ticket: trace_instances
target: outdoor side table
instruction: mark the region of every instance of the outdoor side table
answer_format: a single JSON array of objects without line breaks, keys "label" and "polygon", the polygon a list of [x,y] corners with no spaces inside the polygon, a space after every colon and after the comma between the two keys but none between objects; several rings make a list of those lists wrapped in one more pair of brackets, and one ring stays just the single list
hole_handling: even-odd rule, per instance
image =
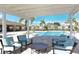
[{"label": "outdoor side table", "polygon": [[48,47],[48,45],[43,43],[33,43],[31,46],[31,52],[32,54],[32,50],[34,52],[33,50],[37,51],[41,52],[39,51],[44,50],[46,51]]}]

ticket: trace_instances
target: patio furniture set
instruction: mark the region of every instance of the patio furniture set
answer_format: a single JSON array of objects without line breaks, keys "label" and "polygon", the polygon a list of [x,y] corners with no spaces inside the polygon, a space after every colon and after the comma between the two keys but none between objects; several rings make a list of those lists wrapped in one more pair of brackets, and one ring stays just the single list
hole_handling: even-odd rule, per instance
[{"label": "patio furniture set", "polygon": [[[0,46],[1,54],[5,54],[8,53],[13,54],[11,53],[16,54],[16,50],[20,49],[21,53],[23,50],[22,50],[24,45],[24,47],[27,47],[28,44],[27,44],[27,40],[26,35],[19,35],[18,37],[17,35],[18,41],[19,42],[14,42],[13,37],[7,37],[6,40],[6,45],[3,44],[3,40],[0,40]],[[67,41],[66,43],[67,39],[66,41],[62,40],[60,40],[52,39],[52,51],[53,49],[52,53],[55,54],[56,53],[55,50],[69,51],[70,51],[70,54],[72,54],[77,45],[77,42],[73,42],[70,46],[73,47],[69,49],[65,48],[69,45],[65,45],[65,43],[68,44]],[[38,44],[38,42],[34,43],[33,44],[33,40],[32,38],[30,43],[29,43],[31,46],[30,45],[31,50],[31,54],[33,54],[33,52],[39,53],[38,54],[43,52],[46,53],[48,46],[47,44],[39,42]]]},{"label": "patio furniture set", "polygon": [[[18,36],[17,37],[17,42],[14,41],[13,37],[7,37],[6,39],[6,43],[5,45],[2,39],[0,40],[1,44],[0,45],[2,46],[1,49],[1,53],[3,54],[8,53],[13,54],[11,53],[16,54],[18,53],[16,53],[18,49],[19,50],[22,52],[23,51],[23,47],[24,45],[26,49],[26,47],[28,44],[27,45],[27,40],[26,35],[20,35]],[[31,44],[31,43],[32,42],[28,43]]]}]

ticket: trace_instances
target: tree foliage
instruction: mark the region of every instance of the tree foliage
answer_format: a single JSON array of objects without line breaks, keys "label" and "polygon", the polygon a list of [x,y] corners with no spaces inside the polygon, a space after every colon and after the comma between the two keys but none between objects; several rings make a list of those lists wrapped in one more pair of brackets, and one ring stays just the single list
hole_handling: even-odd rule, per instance
[{"label": "tree foliage", "polygon": [[60,26],[60,23],[56,22],[54,22],[54,25],[59,26]]},{"label": "tree foliage", "polygon": [[48,26],[47,26],[45,21],[44,20],[43,18],[40,23],[40,26],[43,26],[44,29],[42,30],[48,30]]},{"label": "tree foliage", "polygon": [[79,30],[78,29],[77,25],[78,27],[78,23],[76,18],[73,18],[73,23],[75,23],[74,28],[75,31]]},{"label": "tree foliage", "polygon": [[19,23],[21,23],[24,19],[25,18],[20,18]]},{"label": "tree foliage", "polygon": [[36,17],[31,17],[31,24],[34,22],[35,18]]},{"label": "tree foliage", "polygon": [[[76,32],[78,29],[78,25],[77,18],[73,18],[72,20],[72,24],[74,24],[73,27]],[[67,20],[66,23],[70,23],[70,20]],[[70,26],[69,27],[70,29]]]}]

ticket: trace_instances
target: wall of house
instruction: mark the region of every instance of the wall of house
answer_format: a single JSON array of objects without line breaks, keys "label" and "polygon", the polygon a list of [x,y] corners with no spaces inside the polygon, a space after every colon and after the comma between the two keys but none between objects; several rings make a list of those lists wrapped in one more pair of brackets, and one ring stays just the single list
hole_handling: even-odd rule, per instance
[{"label": "wall of house", "polygon": [[[25,26],[15,25],[7,25],[7,29],[6,27],[7,31],[7,32],[18,31],[24,31],[25,30]],[[2,25],[0,25],[0,32],[2,32]]]}]

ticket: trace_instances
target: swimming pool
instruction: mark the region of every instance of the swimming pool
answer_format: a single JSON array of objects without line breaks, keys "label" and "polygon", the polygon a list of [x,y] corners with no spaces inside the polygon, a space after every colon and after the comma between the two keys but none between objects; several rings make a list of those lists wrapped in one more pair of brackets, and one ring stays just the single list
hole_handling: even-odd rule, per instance
[{"label": "swimming pool", "polygon": [[61,31],[45,31],[47,32],[41,31],[43,32],[36,32],[38,36],[55,36],[66,35],[68,33]]}]

